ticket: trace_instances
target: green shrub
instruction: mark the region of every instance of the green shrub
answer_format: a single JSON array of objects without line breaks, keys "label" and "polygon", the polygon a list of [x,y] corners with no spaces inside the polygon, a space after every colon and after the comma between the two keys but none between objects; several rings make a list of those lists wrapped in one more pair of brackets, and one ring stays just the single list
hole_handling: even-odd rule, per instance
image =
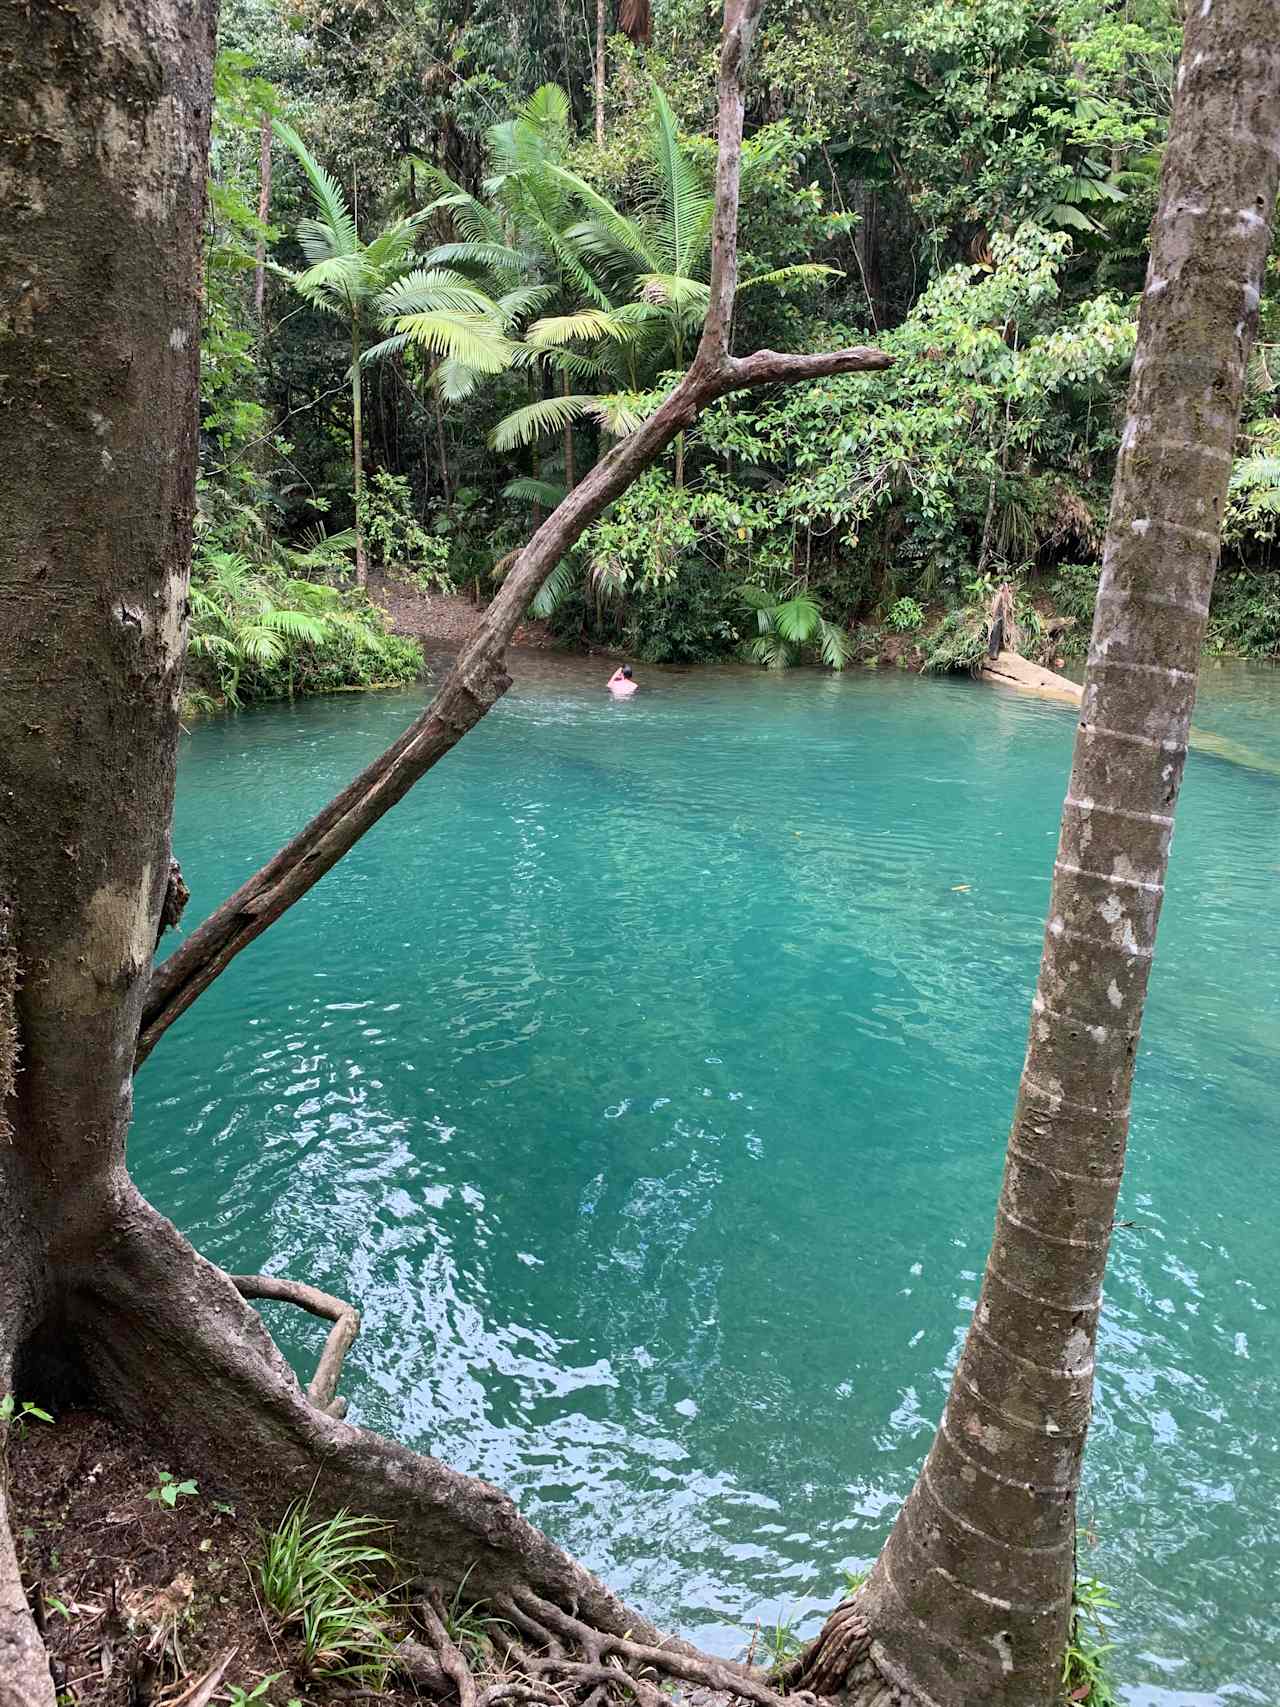
[{"label": "green shrub", "polygon": [[903,596],[898,599],[889,610],[886,620],[889,626],[899,633],[916,632],[922,628],[925,620],[924,610],[916,600],[908,596]]},{"label": "green shrub", "polygon": [[453,591],[453,583],[448,573],[449,549],[447,540],[426,530],[414,511],[408,478],[383,470],[372,475],[362,494],[360,512],[369,553],[375,563],[390,568],[404,568],[413,582],[423,591]]},{"label": "green shrub", "polygon": [[416,643],[388,633],[383,616],[362,594],[346,593],[326,583],[293,578],[272,564],[252,565],[241,553],[206,548],[196,555],[191,579],[187,708],[205,709],[222,701],[234,707],[251,701],[412,681],[423,671],[423,657]]}]

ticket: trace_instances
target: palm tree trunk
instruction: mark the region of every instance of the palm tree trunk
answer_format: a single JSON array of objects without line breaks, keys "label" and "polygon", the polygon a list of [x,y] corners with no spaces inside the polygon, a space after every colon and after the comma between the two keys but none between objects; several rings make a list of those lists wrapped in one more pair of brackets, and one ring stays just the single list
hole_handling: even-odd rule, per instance
[{"label": "palm tree trunk", "polygon": [[362,512],[363,480],[362,403],[362,378],[359,360],[360,356],[358,322],[353,313],[351,325],[352,371],[352,428],[354,523],[356,540],[356,579],[358,587],[363,588],[367,586],[367,565]]},{"label": "palm tree trunk", "polygon": [[604,111],[606,76],[606,46],[607,0],[596,0],[596,49],[594,73],[594,113],[595,139],[597,146],[603,147],[605,138],[605,116]]},{"label": "palm tree trunk", "polygon": [[[272,156],[272,133],[270,116],[264,111],[260,123],[258,219],[260,225],[266,226],[270,208]],[[261,324],[264,312],[265,296],[265,265],[266,245],[265,236],[260,233],[256,245],[254,287],[254,311],[256,320]]]},{"label": "palm tree trunk", "polygon": [[443,413],[439,392],[433,388],[432,397],[438,457],[442,489],[446,505],[450,504],[452,496],[447,456],[447,450],[444,430]]},{"label": "palm tree trunk", "polygon": [[1276,0],[1219,0],[1190,10],[1144,297],[1071,777],[1063,812],[1043,953],[991,1251],[979,1300],[930,1454],[865,1588],[835,1613],[796,1680],[823,1695],[853,1683],[852,1700],[866,1702],[891,1685],[907,1700],[944,1707],[1042,1707],[1053,1698],[1072,1607],[1077,1488],[1090,1414],[1102,1280],[1124,1160],[1130,1091],[1219,544],[1221,522],[1280,169],[1280,73]]},{"label": "palm tree trunk", "polygon": [[[573,427],[571,422],[565,425],[563,432],[563,446],[566,492],[571,492],[576,485],[574,451]],[[567,373],[562,376],[562,393],[566,398],[570,395],[569,377]]]}]

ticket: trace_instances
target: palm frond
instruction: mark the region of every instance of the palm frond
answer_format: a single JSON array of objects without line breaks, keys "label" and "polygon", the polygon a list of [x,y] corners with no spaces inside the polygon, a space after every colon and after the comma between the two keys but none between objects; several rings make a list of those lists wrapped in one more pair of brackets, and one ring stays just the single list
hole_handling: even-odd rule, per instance
[{"label": "palm frond", "polygon": [[365,301],[377,282],[369,272],[362,252],[348,255],[334,255],[311,266],[295,280],[295,289],[315,306],[326,307],[339,305],[345,313],[353,311]]},{"label": "palm frond", "polygon": [[652,305],[666,305],[679,310],[704,308],[709,301],[710,289],[707,283],[683,275],[664,273],[651,273],[638,276],[635,287],[639,299]]},{"label": "palm frond", "polygon": [[837,671],[842,670],[853,654],[852,644],[846,632],[823,618],[819,626],[819,648],[822,659],[830,668]]},{"label": "palm frond", "polygon": [[358,234],[344,195],[336,180],[320,165],[296,131],[282,119],[272,119],[273,132],[299,162],[308,180],[319,215],[318,224],[326,227],[332,235],[334,254],[351,254],[358,246]]},{"label": "palm frond", "polygon": [[817,603],[801,593],[777,605],[773,613],[775,626],[780,636],[790,644],[802,645],[810,641],[816,634],[823,619]]},{"label": "palm frond", "polygon": [[582,205],[590,210],[596,223],[606,232],[617,246],[633,257],[634,261],[652,270],[657,270],[662,262],[654,252],[642,227],[615,208],[612,203],[576,174],[563,167],[551,165],[547,169],[548,174],[565,185]]},{"label": "palm frond", "polygon": [[781,669],[786,667],[790,661],[789,649],[784,641],[775,633],[768,633],[757,636],[744,645],[744,652],[747,657],[771,669]]},{"label": "palm frond", "polygon": [[441,400],[447,403],[462,402],[475,393],[484,375],[460,361],[447,357],[438,362],[432,375],[431,386]]},{"label": "palm frond", "polygon": [[423,256],[423,265],[430,268],[463,266],[483,269],[495,274],[519,276],[536,266],[536,257],[531,253],[503,243],[469,238],[465,240],[437,245]]},{"label": "palm frond", "polygon": [[297,609],[276,607],[262,612],[255,624],[279,636],[312,643],[320,643],[326,637],[327,627],[325,618]]},{"label": "palm frond", "polygon": [[533,348],[545,348],[562,345],[575,341],[590,341],[607,338],[621,341],[630,335],[630,328],[612,312],[599,308],[582,308],[572,313],[540,319],[531,325],[526,334],[526,340]]},{"label": "palm frond", "polygon": [[424,178],[437,192],[434,200],[422,210],[425,215],[446,209],[450,214],[454,228],[467,240],[502,246],[501,224],[496,214],[437,167],[424,167]]},{"label": "palm frond", "polygon": [[845,276],[841,269],[818,263],[799,263],[776,268],[741,281],[737,289],[744,290],[759,286],[798,282],[813,282],[826,277],[840,278]]},{"label": "palm frond", "polygon": [[359,358],[361,367],[371,366],[394,355],[402,353],[411,341],[406,333],[398,333],[379,341],[363,350]]},{"label": "palm frond", "polygon": [[567,135],[570,112],[569,98],[563,89],[554,83],[547,83],[542,85],[529,97],[520,110],[519,116],[521,120],[543,132],[561,132]]},{"label": "palm frond", "polygon": [[547,285],[521,286],[507,291],[497,298],[497,307],[508,330],[517,321],[545,306],[554,296],[554,287]]},{"label": "palm frond", "polygon": [[532,599],[529,608],[534,617],[544,619],[550,617],[572,588],[580,573],[579,566],[572,557],[564,557],[557,564]]},{"label": "palm frond", "polygon": [[602,400],[593,396],[571,395],[547,398],[525,406],[510,413],[493,428],[488,436],[489,447],[499,451],[507,451],[527,446],[540,437],[561,432],[573,423],[597,410]]},{"label": "palm frond", "polygon": [[502,489],[502,497],[540,505],[549,510],[556,508],[567,494],[564,486],[554,482],[530,477],[517,477],[508,482]]},{"label": "palm frond", "polygon": [[419,269],[405,275],[379,294],[376,307],[386,323],[407,314],[448,312],[487,316],[496,319],[499,315],[498,304],[462,274],[446,269],[437,268],[428,270]]},{"label": "palm frond", "polygon": [[687,274],[700,258],[700,247],[710,229],[710,215],[714,205],[711,193],[699,179],[695,168],[680,144],[674,115],[665,95],[656,83],[652,83],[652,147],[663,194],[663,228],[666,270]]},{"label": "palm frond", "polygon": [[447,357],[481,374],[496,374],[511,365],[513,347],[497,328],[490,316],[478,314],[416,312],[399,316],[395,321],[396,330],[414,343],[440,357]]}]

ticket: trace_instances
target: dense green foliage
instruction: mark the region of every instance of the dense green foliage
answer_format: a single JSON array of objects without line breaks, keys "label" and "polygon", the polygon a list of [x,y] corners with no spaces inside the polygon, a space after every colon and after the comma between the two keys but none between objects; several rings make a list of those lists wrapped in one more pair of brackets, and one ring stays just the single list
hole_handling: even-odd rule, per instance
[{"label": "dense green foliage", "polygon": [[[1001,579],[1016,584],[1023,646],[1046,656],[1079,648],[1087,631],[1180,32],[1172,0],[1133,0],[1119,13],[1074,0],[938,0],[913,8],[772,0],[761,32],[744,160],[738,347],[820,348],[873,339],[898,358],[891,372],[725,401],[679,442],[583,539],[534,606],[566,640],[602,642],[655,661],[750,656],[768,665],[895,653],[932,668],[966,667],[981,650],[986,602]],[[352,349],[359,347],[364,438],[360,522],[374,563],[401,564],[425,587],[492,589],[512,552],[598,455],[653,408],[692,353],[706,298],[718,9],[707,0],[660,0],[649,47],[610,38],[604,146],[590,140],[592,36],[587,14],[524,4],[514,17],[454,0],[417,0],[408,8],[235,0],[223,10],[204,368],[205,514],[195,640],[203,681],[230,696],[402,676],[417,661],[358,627],[349,594],[326,606],[315,590],[343,577],[313,552],[301,575],[285,555],[323,527],[354,528]],[[1209,642],[1217,651],[1280,652],[1280,588],[1274,555],[1280,507],[1280,259],[1270,267]],[[258,221],[260,118],[276,120],[269,227]],[[267,250],[265,314],[253,313],[254,249]],[[229,555],[251,591],[209,615],[228,587]]]}]

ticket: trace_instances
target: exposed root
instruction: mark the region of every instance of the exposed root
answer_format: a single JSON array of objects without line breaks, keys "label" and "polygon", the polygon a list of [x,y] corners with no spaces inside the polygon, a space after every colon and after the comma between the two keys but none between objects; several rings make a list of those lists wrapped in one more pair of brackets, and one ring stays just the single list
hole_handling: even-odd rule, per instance
[{"label": "exposed root", "polygon": [[306,1390],[308,1399],[319,1409],[339,1419],[346,1415],[348,1400],[335,1395],[344,1360],[360,1329],[360,1316],[353,1306],[306,1284],[280,1277],[258,1276],[230,1276],[232,1283],[243,1298],[258,1298],[291,1303],[333,1323],[312,1379]]},{"label": "exposed root", "polygon": [[420,1609],[420,1615],[427,1632],[438,1653],[442,1669],[456,1690],[460,1707],[477,1707],[478,1693],[475,1682],[465,1657],[449,1636],[445,1626],[443,1601],[438,1589],[433,1589]]},{"label": "exposed root", "polygon": [[815,1642],[778,1674],[777,1680],[790,1696],[803,1691],[819,1696],[839,1696],[852,1707],[918,1707],[914,1697],[885,1678],[876,1660],[872,1633],[860,1590],[833,1609]]},{"label": "exposed root", "polygon": [[[501,1491],[344,1421],[307,1400],[246,1296],[287,1300],[336,1324],[309,1393],[326,1404],[357,1319],[349,1306],[300,1283],[268,1277],[229,1278],[204,1260],[124,1181],[112,1234],[66,1294],[69,1324],[89,1364],[98,1401],[153,1438],[180,1443],[185,1462],[204,1465],[210,1483],[236,1488],[248,1504],[275,1510],[290,1498],[310,1497],[320,1511],[352,1510],[395,1527],[397,1553],[448,1592],[463,1584],[507,1625],[500,1638],[491,1628],[492,1662],[473,1675],[448,1628],[438,1593],[423,1606],[421,1638],[398,1644],[392,1663],[428,1697],[466,1707],[668,1707],[671,1682],[755,1707],[784,1707],[784,1700],[835,1694],[852,1707],[913,1707],[909,1697],[888,1685],[873,1659],[869,1629],[856,1601],[842,1604],[802,1663],[781,1676],[709,1655],[660,1632],[524,1519]],[[3,1697],[0,1707],[50,1707],[52,1694]]]},{"label": "exposed root", "polygon": [[[524,1656],[526,1663],[540,1670],[607,1688],[629,1687],[641,1700],[662,1699],[661,1691],[643,1674],[650,1673],[690,1683],[754,1703],[756,1707],[781,1707],[782,1698],[758,1670],[696,1652],[686,1644],[655,1645],[599,1629],[525,1588],[498,1601],[501,1613],[545,1650],[545,1657]],[[571,1644],[581,1651],[582,1659],[567,1658],[567,1646]],[[619,1666],[608,1665],[610,1659],[622,1662]]]},{"label": "exposed root", "polygon": [[24,1593],[9,1525],[7,1499],[4,1487],[0,1483],[0,1707],[55,1707],[55,1689],[47,1653]]}]

